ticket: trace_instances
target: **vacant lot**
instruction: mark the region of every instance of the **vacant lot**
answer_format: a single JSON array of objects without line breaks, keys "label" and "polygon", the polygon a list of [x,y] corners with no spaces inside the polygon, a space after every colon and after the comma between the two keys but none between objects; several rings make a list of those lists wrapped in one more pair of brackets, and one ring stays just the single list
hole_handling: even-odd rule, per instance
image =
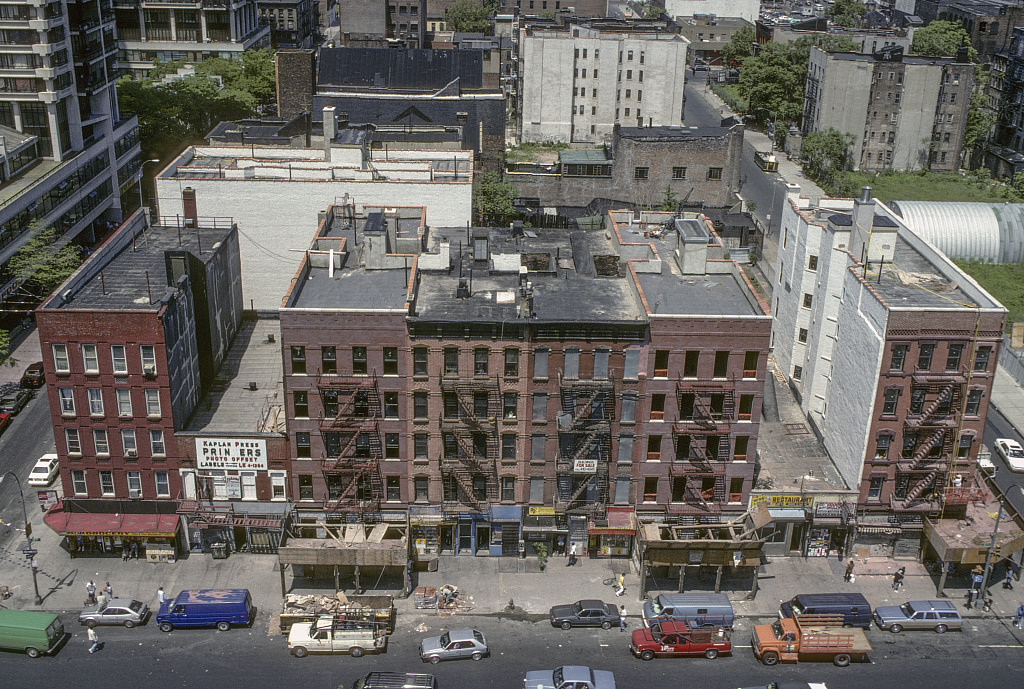
[{"label": "vacant lot", "polygon": [[955,261],[958,266],[976,280],[985,289],[1009,310],[1008,322],[1012,322],[1024,320],[1024,264],[991,264],[975,262]]}]

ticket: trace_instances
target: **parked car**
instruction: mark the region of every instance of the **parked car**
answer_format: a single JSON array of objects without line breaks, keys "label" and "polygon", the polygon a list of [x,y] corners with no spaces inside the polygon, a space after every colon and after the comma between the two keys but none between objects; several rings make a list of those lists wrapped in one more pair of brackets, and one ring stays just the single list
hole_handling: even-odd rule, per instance
[{"label": "parked car", "polygon": [[15,415],[23,409],[32,397],[31,390],[19,389],[11,392],[0,397],[0,412]]},{"label": "parked car", "polygon": [[215,627],[221,631],[228,631],[234,625],[250,626],[253,622],[256,612],[248,589],[202,589],[198,590],[183,590],[172,598],[167,598],[156,614],[156,622],[161,631],[170,632],[175,628],[202,627]]},{"label": "parked car", "polygon": [[420,656],[422,661],[435,664],[443,660],[466,658],[471,658],[476,662],[489,655],[489,651],[485,637],[480,631],[473,629],[462,629],[460,630],[451,630],[442,635],[423,639],[420,644]]},{"label": "parked car", "polygon": [[7,413],[0,413],[0,436],[10,425],[12,420],[12,416]]},{"label": "parked car", "polygon": [[873,620],[871,605],[861,593],[842,592],[840,593],[820,593],[800,594],[780,605],[780,617],[792,617],[796,615],[842,615],[844,625],[870,628]]},{"label": "parked car", "polygon": [[599,600],[588,600],[579,600],[573,604],[553,606],[550,610],[550,619],[552,626],[560,627],[567,630],[573,627],[601,627],[606,630],[621,623],[618,608],[614,605],[605,603]]},{"label": "parked car", "polygon": [[1024,472],[1024,447],[1014,439],[1003,438],[995,439],[995,448],[998,454],[1003,457],[1011,471],[1018,472]]},{"label": "parked car", "polygon": [[685,622],[664,622],[654,628],[641,628],[633,631],[629,650],[636,656],[646,661],[659,657],[676,657],[703,656],[709,659],[717,658],[721,654],[731,654],[731,633],[723,628],[704,627],[692,630]]},{"label": "parked car", "polygon": [[558,667],[552,671],[544,670],[527,672],[524,681],[524,689],[615,689],[615,682],[613,673],[609,671],[593,670],[586,666],[567,666]]},{"label": "parked car", "polygon": [[104,604],[86,606],[79,615],[78,622],[91,628],[100,625],[122,625],[128,629],[140,624],[144,624],[150,613],[149,607],[145,603],[132,599],[113,599]]},{"label": "parked car", "polygon": [[39,458],[30,473],[27,481],[28,485],[33,486],[45,487],[50,485],[54,480],[59,470],[58,457],[55,453],[47,453]]},{"label": "parked car", "polygon": [[31,364],[26,368],[20,380],[20,386],[30,388],[41,388],[45,381],[44,376],[44,365],[42,361],[38,361]]},{"label": "parked car", "polygon": [[924,629],[933,630],[937,633],[943,633],[949,629],[962,630],[962,618],[954,603],[948,600],[922,600],[920,601],[909,601],[899,606],[883,606],[875,609],[874,618],[879,627],[894,633],[898,633],[905,629],[912,630]]}]

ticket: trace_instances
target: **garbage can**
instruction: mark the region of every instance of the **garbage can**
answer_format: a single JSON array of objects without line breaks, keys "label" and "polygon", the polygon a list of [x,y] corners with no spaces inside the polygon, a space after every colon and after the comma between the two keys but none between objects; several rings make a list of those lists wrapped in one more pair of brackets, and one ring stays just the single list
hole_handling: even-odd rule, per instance
[{"label": "garbage can", "polygon": [[225,542],[215,542],[210,545],[213,559],[227,559],[229,555],[228,544]]}]

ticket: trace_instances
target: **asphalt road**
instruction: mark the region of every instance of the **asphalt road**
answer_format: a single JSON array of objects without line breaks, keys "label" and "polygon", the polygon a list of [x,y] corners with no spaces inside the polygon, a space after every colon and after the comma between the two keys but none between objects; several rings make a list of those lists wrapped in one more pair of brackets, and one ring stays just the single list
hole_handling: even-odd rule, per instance
[{"label": "asphalt road", "polygon": [[[522,621],[490,616],[463,616],[454,627],[474,626],[485,633],[492,647],[492,657],[480,661],[462,660],[431,666],[419,662],[417,648],[420,638],[438,633],[440,618],[428,616],[416,619],[401,618],[385,655],[353,658],[346,655],[294,658],[287,653],[285,636],[268,636],[266,618],[262,614],[253,629],[213,630],[177,630],[166,635],[150,624],[137,629],[98,628],[104,648],[95,655],[88,655],[84,628],[66,618],[74,637],[54,656],[34,660],[14,653],[2,654],[6,687],[42,687],[61,677],[63,684],[101,689],[122,689],[127,683],[134,688],[217,687],[335,689],[342,684],[350,689],[357,678],[372,670],[434,673],[441,689],[518,689],[527,670],[553,668],[567,663],[614,671],[620,689],[655,687],[698,689],[733,689],[783,681],[825,682],[829,689],[879,688],[938,689],[978,686],[993,687],[1018,686],[1022,633],[985,619],[961,633],[906,632],[896,635],[874,629],[867,632],[874,649],[870,663],[838,668],[824,662],[768,668],[755,661],[749,648],[750,620],[743,620],[734,635],[734,655],[715,659],[657,659],[646,663],[635,658],[627,651],[628,634],[615,630],[555,630],[545,621]],[[429,628],[419,633],[412,628],[422,621]]]},{"label": "asphalt road", "polygon": [[[1024,440],[1015,431],[1010,423],[999,413],[997,408],[990,405],[988,410],[984,441],[991,451],[991,458],[997,469],[995,476],[991,477],[991,481],[1005,497],[1007,501],[1019,515],[1024,515],[1024,474],[1011,471],[1005,461],[994,449],[994,442],[996,438],[1012,438],[1024,443]],[[1012,486],[1019,486],[1019,489]]]},{"label": "asphalt road", "polygon": [[[32,400],[13,419],[11,425],[0,438],[0,473],[14,472],[21,484],[27,510],[39,510],[36,489],[25,484],[28,474],[38,458],[44,453],[54,451],[55,444],[53,439],[51,418],[44,390],[36,390]],[[22,519],[21,499],[14,484],[14,479],[9,476],[0,485],[0,514],[4,521],[21,524]],[[12,539],[23,538],[21,533],[0,525],[0,546],[5,550]]]}]

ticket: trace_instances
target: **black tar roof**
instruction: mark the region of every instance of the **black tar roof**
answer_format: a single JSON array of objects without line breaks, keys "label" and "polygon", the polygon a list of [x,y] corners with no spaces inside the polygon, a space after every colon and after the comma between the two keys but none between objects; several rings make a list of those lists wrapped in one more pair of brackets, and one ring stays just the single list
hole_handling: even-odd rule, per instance
[{"label": "black tar roof", "polygon": [[324,48],[319,52],[317,81],[318,87],[338,86],[383,89],[409,89],[438,90],[458,77],[462,88],[477,89],[482,87],[483,52],[478,50],[448,50],[369,48]]},{"label": "black tar roof", "polygon": [[619,132],[620,137],[635,140],[670,140],[674,139],[685,140],[705,138],[719,138],[727,136],[731,129],[726,127],[705,127],[695,128],[676,126],[658,126],[654,127],[620,127]]}]

